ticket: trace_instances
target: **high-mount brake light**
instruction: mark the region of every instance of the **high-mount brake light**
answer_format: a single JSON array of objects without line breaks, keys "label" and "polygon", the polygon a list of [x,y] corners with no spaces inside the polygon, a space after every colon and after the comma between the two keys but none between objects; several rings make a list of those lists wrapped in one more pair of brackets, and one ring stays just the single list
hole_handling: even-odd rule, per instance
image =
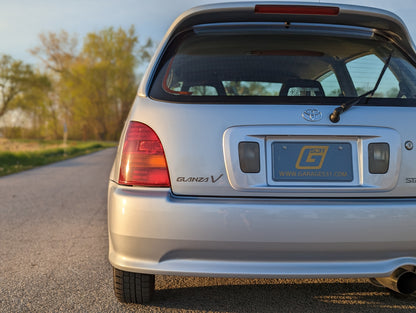
[{"label": "high-mount brake light", "polygon": [[118,183],[124,185],[128,185],[154,187],[170,187],[170,182],[167,165],[163,148],[159,138],[155,132],[148,126],[139,122],[131,121],[128,127],[124,142]]},{"label": "high-mount brake light", "polygon": [[255,13],[268,14],[295,14],[304,15],[334,15],[334,16],[339,14],[339,7],[325,6],[298,5],[294,6],[295,5],[255,5]]}]

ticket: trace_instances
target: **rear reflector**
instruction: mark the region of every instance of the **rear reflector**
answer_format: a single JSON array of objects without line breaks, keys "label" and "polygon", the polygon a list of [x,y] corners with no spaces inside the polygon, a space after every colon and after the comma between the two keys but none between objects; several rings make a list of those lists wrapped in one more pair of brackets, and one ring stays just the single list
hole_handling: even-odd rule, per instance
[{"label": "rear reflector", "polygon": [[245,173],[260,173],[260,153],[259,144],[256,142],[240,142],[238,147],[239,151],[239,155],[240,167],[241,171]]},{"label": "rear reflector", "polygon": [[266,14],[288,14],[311,15],[339,15],[339,7],[323,6],[312,6],[306,5],[302,6],[296,5],[298,6],[288,5],[255,5],[255,13]]},{"label": "rear reflector", "polygon": [[119,177],[119,184],[126,185],[158,187],[169,187],[170,183],[166,161],[164,151],[161,143],[155,132],[147,125],[137,122],[131,121],[128,127],[123,147]]},{"label": "rear reflector", "polygon": [[388,143],[370,143],[368,146],[369,169],[370,174],[383,174],[387,173],[389,168],[390,150]]}]

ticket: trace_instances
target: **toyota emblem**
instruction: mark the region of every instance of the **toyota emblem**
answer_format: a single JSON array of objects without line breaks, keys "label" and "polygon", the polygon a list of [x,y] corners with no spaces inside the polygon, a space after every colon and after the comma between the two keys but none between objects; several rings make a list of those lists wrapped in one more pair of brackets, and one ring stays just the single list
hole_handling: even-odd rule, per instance
[{"label": "toyota emblem", "polygon": [[322,119],[322,113],[317,109],[307,109],[302,113],[302,117],[306,120],[309,121],[314,122],[318,121]]}]

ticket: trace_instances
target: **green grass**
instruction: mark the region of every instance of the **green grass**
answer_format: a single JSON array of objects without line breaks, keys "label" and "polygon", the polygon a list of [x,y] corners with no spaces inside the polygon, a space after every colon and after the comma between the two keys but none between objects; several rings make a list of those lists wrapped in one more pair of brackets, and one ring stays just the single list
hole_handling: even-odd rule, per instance
[{"label": "green grass", "polygon": [[66,148],[58,147],[48,148],[48,144],[40,144],[40,150],[32,151],[0,151],[0,176],[3,176],[37,167],[83,155],[98,151],[110,147],[116,146],[116,143],[102,142],[69,142]]}]

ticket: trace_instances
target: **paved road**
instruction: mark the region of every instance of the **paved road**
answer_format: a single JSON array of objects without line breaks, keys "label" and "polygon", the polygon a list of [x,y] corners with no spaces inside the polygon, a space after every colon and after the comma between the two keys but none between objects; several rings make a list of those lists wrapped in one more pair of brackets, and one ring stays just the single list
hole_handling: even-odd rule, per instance
[{"label": "paved road", "polygon": [[113,295],[111,268],[107,260],[106,189],[108,175],[115,150],[109,149],[101,152],[10,176],[0,179],[0,312],[218,312],[416,312],[416,300],[392,298],[386,290],[374,288],[363,280],[273,280],[224,279],[157,276],[155,301],[149,306],[119,304]]}]

